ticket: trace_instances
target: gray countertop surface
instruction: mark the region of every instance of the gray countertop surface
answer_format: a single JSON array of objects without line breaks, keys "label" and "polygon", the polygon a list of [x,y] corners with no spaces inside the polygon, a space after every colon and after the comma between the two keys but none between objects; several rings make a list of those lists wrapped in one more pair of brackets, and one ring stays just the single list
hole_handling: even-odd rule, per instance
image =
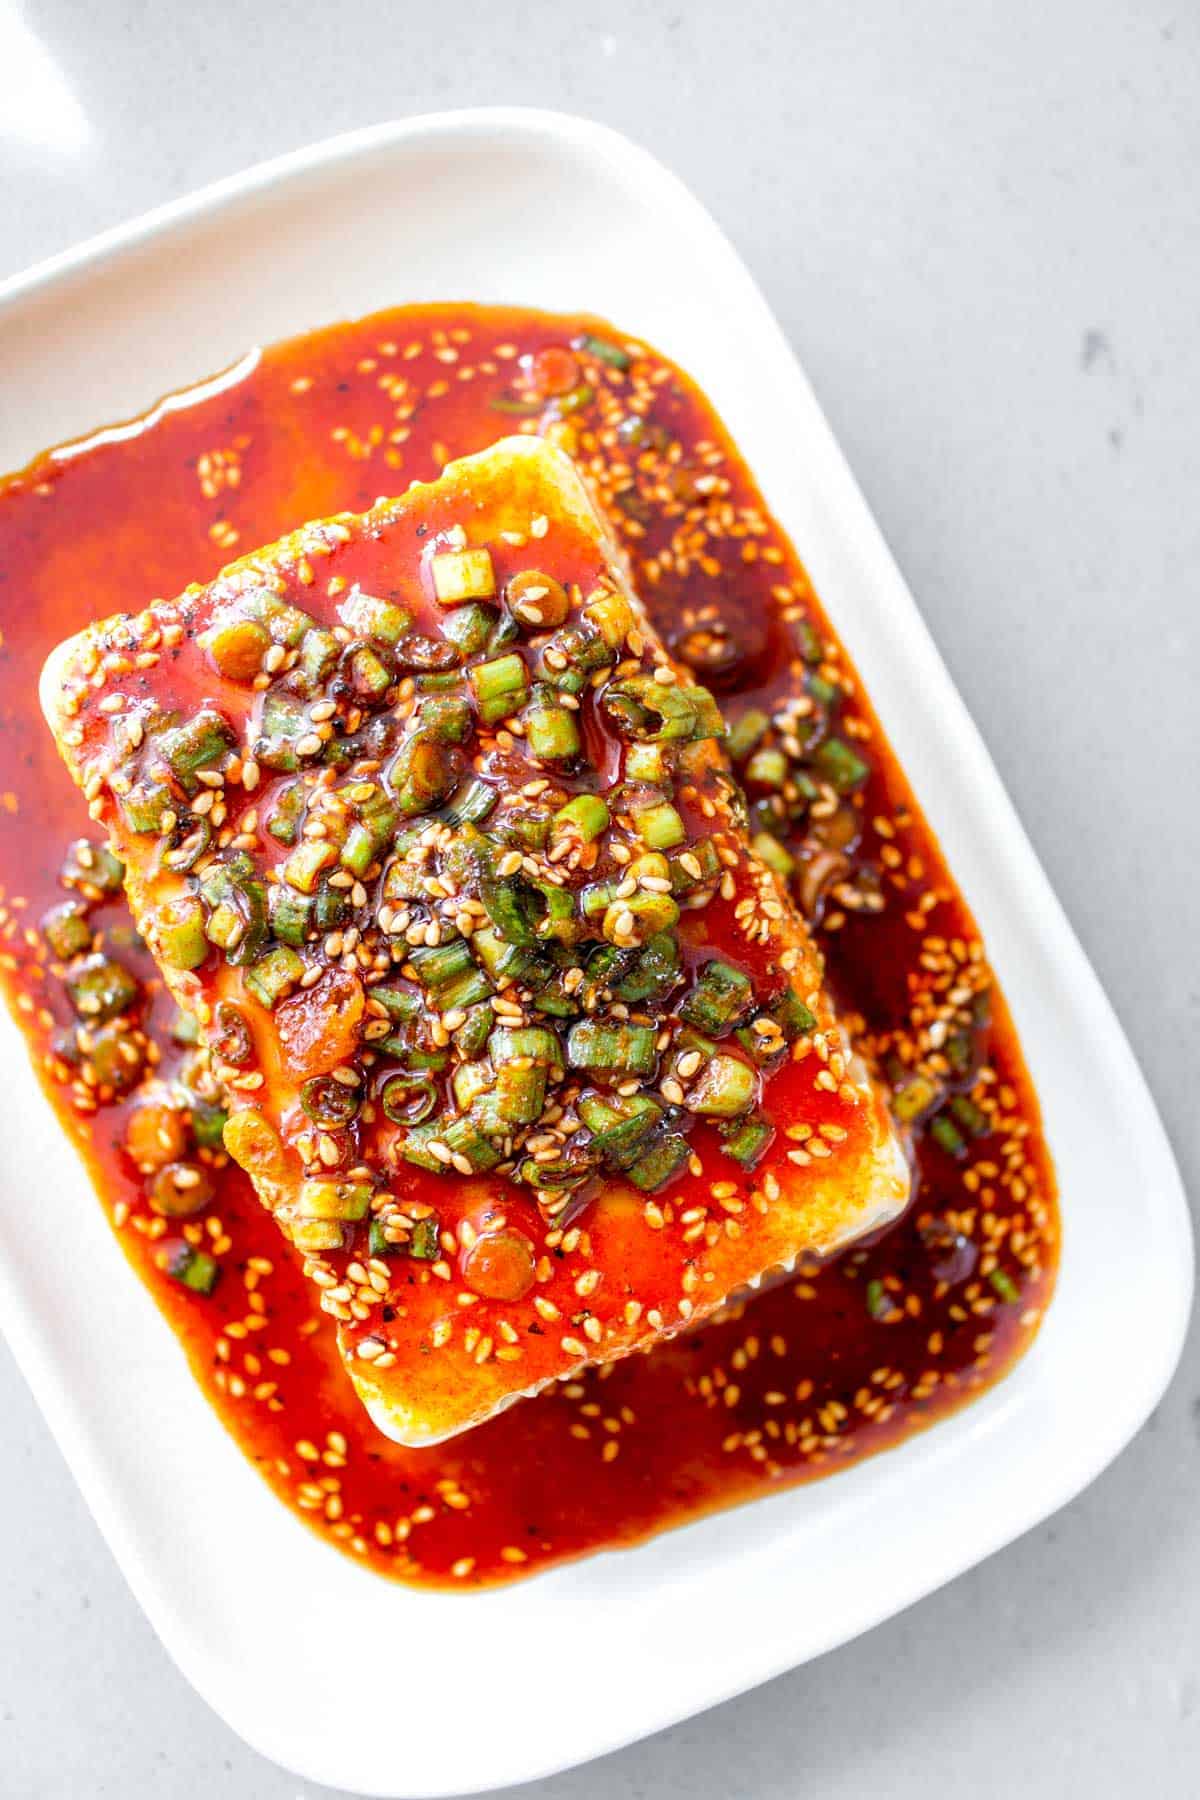
[{"label": "gray countertop surface", "polygon": [[[1173,0],[858,0],[609,0],[602,6],[463,0],[457,8],[272,0],[236,9],[126,0],[0,0],[0,276],[257,159],[366,122],[433,109],[505,101],[580,111],[628,131],[676,169],[711,208],[747,259],[796,347],[1149,1078],[1190,1186],[1200,1193],[1200,437],[1200,15]],[[1193,1332],[1173,1386],[1135,1442],[1081,1498],[1003,1553],[856,1643],[650,1741],[524,1791],[533,1800],[886,1795],[1195,1795],[1200,1788],[1200,1347]],[[317,1795],[243,1746],[188,1688],[157,1643],[102,1542],[12,1361],[0,1351],[6,1473],[0,1494],[0,1794],[26,1800],[164,1795],[176,1800]]]}]

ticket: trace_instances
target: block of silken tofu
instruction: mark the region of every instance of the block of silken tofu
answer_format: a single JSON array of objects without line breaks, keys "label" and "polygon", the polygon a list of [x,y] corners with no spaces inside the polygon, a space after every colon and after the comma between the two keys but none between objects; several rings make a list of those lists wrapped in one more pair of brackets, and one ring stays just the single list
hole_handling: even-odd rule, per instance
[{"label": "block of silken tofu", "polygon": [[799,1258],[821,1257],[892,1220],[908,1199],[908,1168],[882,1099],[845,1042],[808,931],[772,872],[751,852],[713,698],[668,657],[631,588],[619,553],[569,459],[539,439],[510,438],[365,513],[312,523],[171,600],[96,624],[57,648],[43,672],[42,706],[66,762],[122,860],[132,912],[180,1006],[195,1018],[230,1107],[224,1142],[320,1286],[354,1385],[381,1430],[406,1445],[435,1443],[579,1368],[653,1346]]}]

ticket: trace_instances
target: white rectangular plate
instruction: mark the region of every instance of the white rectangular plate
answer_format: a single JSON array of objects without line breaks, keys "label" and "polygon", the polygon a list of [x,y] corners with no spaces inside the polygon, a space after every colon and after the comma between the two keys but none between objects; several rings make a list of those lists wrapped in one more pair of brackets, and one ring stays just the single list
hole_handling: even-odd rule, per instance
[{"label": "white rectangular plate", "polygon": [[[0,1297],[6,1331],[102,1529],[167,1649],[209,1703],[258,1749],[305,1776],[374,1795],[445,1795],[532,1779],[633,1741],[843,1642],[936,1588],[1067,1502],[1119,1451],[1158,1400],[1178,1357],[1192,1293],[1192,1239],[1180,1180],[1144,1081],[798,365],[747,271],[697,201],[648,155],[601,127],[546,113],[491,110],[420,118],[334,140],[217,185],[0,286],[0,467],[15,467],[44,445],[131,412],[237,358],[248,346],[395,303],[456,298],[594,311],[647,338],[693,374],[716,404],[805,561],[974,908],[1017,1022],[1040,1095],[1061,1184],[1065,1239],[1058,1293],[1033,1351],[997,1390],[928,1434],[839,1476],[499,1591],[468,1597],[411,1592],[370,1575],[302,1529],[261,1483],[208,1409],[164,1323],[125,1265],[6,1020],[0,1031],[4,1165],[0,1178]],[[76,1254],[60,1255],[66,1210]]]}]

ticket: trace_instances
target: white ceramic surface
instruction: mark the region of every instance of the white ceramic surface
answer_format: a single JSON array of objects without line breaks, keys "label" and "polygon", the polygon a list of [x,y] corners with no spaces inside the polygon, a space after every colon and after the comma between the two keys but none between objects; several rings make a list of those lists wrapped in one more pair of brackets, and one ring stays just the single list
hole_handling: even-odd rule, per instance
[{"label": "white ceramic surface", "polygon": [[[454,296],[593,310],[650,339],[690,370],[715,401],[810,569],[979,918],[1039,1086],[1062,1189],[1065,1242],[1058,1294],[1034,1351],[999,1390],[922,1438],[834,1479],[496,1593],[467,1597],[414,1594],[375,1579],[304,1532],[253,1475],[202,1400],[169,1333],[125,1266],[7,1023],[3,1030],[0,1298],[6,1332],[104,1531],[166,1647],[209,1702],[262,1751],[310,1777],[380,1795],[441,1795],[531,1778],[627,1742],[840,1643],[933,1589],[1063,1504],[1115,1455],[1157,1401],[1177,1358],[1191,1300],[1192,1240],[1177,1172],[1142,1078],[800,371],[753,283],[708,216],[671,176],[625,140],[594,126],[546,114],[491,111],[418,119],[341,139],[251,171],[0,286],[0,466],[14,467],[41,445],[140,410],[157,395],[235,360],[247,345],[392,303]],[[342,1653],[351,1612],[355,1643],[387,1646],[377,1661]],[[61,1258],[62,1214],[69,1211],[78,1255]],[[36,1184],[56,1205],[31,1211],[22,1197]]]}]

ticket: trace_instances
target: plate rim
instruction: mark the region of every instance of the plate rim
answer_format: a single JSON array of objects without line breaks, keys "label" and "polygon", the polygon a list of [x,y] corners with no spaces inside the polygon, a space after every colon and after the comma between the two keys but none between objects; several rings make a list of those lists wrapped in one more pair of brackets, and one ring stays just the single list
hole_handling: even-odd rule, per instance
[{"label": "plate rim", "polygon": [[[1039,935],[1053,935],[1067,962],[1063,977],[1123,1061],[1137,1109],[1135,1133],[1159,1162],[1157,1225],[1173,1261],[1174,1286],[1162,1296],[1156,1357],[1102,1440],[1098,1434],[1072,1464],[1032,1486],[946,1563],[932,1581],[924,1571],[874,1606],[860,1606],[849,1627],[837,1620],[810,1649],[744,1657],[735,1675],[714,1671],[705,1691],[668,1706],[657,1721],[603,1731],[576,1753],[509,1757],[499,1771],[500,1786],[539,1779],[605,1754],[742,1693],[869,1630],[993,1554],[1071,1500],[1119,1455],[1152,1411],[1176,1370],[1190,1317],[1194,1268],[1191,1218],[1173,1149],[1128,1039],[1042,868],[985,746],[815,396],[813,425],[823,439],[824,479],[837,482],[858,516],[864,552],[908,605],[902,624],[908,652],[934,677],[953,714],[952,727],[968,762],[965,780],[1003,813],[1008,835],[1019,834],[1022,877],[1048,918]],[[414,115],[341,133],[261,161],[113,226],[0,281],[0,314],[211,216],[248,195],[266,193],[315,171],[412,140],[512,133],[590,152],[603,161],[634,169],[706,236],[794,378],[812,395],[811,383],[756,282],[724,231],[682,180],[627,135],[590,119],[537,107],[486,106]],[[258,1751],[304,1778],[345,1785],[347,1757],[294,1759],[269,1728],[242,1717],[232,1663],[224,1687],[174,1598],[159,1586],[97,1453],[39,1343],[40,1328],[12,1264],[0,1257],[6,1336],[46,1420],[119,1566],[167,1652],[208,1705]],[[928,1459],[935,1454],[936,1433],[922,1432],[887,1454],[901,1476],[912,1451]],[[428,1796],[486,1792],[496,1786],[494,1774],[485,1782],[449,1781],[421,1789]],[[356,1791],[384,1796],[398,1790],[361,1780]]]}]

